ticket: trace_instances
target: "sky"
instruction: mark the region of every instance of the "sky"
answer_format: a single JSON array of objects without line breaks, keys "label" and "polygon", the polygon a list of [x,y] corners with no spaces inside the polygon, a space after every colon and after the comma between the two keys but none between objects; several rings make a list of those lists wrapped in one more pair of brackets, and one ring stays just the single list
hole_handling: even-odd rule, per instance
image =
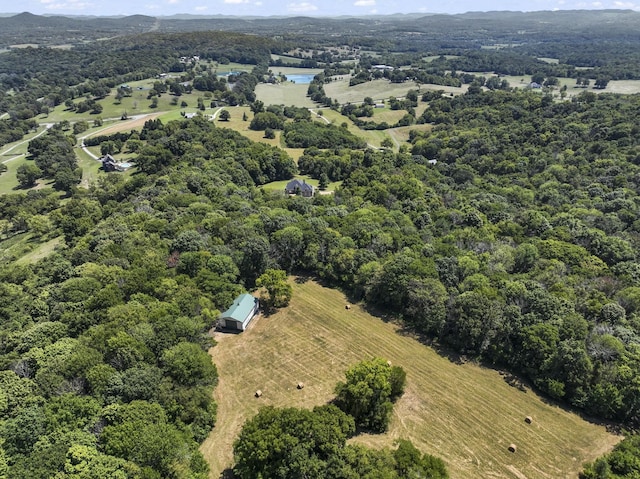
[{"label": "sky", "polygon": [[175,0],[0,0],[0,13],[19,13],[25,11],[40,15],[46,14],[69,15],[97,15],[102,16],[144,14],[152,16],[166,16],[176,14],[215,15],[250,15],[254,16],[291,15],[323,16],[407,13],[462,13],[470,11],[487,11],[500,10],[523,11],[588,9],[631,9],[640,11],[640,0],[632,1],[612,1],[608,0],[594,1],[566,0],[460,0],[438,1],[426,0]]}]

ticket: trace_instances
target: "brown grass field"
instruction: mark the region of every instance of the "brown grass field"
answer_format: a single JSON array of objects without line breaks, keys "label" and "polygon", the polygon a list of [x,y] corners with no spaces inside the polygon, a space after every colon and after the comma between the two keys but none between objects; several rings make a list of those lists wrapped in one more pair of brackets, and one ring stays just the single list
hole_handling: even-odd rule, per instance
[{"label": "brown grass field", "polygon": [[257,85],[255,91],[257,99],[264,102],[265,105],[283,105],[287,106],[294,105],[300,107],[314,107],[315,103],[306,96],[309,84],[286,82],[279,84],[267,84],[261,83]]},{"label": "brown grass field", "polygon": [[[353,441],[376,447],[392,447],[396,438],[410,438],[421,451],[442,457],[446,462],[452,479],[485,478],[545,479],[576,478],[582,464],[610,450],[620,439],[601,426],[588,422],[577,415],[544,400],[528,388],[511,386],[498,371],[469,363],[455,363],[409,336],[401,333],[395,324],[370,314],[357,305],[346,311],[347,298],[341,292],[321,286],[312,280],[294,284],[294,294],[290,306],[271,316],[258,318],[245,333],[237,335],[215,333],[218,343],[210,352],[221,377],[214,394],[218,405],[218,419],[215,427],[200,449],[211,465],[210,478],[219,478],[222,472],[232,465],[232,444],[246,419],[252,417],[262,405],[310,408],[332,400],[335,384],[344,378],[344,371],[355,362],[377,356],[383,357],[404,368],[407,373],[407,390],[395,406],[389,432],[383,435],[356,437]],[[517,453],[507,452],[510,443],[517,444]],[[299,380],[305,383],[304,390],[295,389]],[[257,389],[264,391],[260,399],[253,397]],[[532,425],[524,423],[525,416],[533,417]]]}]

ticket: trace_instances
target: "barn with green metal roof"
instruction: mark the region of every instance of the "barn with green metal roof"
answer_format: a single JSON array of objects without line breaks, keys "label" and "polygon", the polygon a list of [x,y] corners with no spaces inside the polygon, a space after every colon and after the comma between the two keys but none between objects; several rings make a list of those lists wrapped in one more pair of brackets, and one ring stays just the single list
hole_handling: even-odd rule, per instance
[{"label": "barn with green metal roof", "polygon": [[221,328],[231,330],[242,331],[246,330],[253,318],[258,314],[259,308],[259,300],[251,295],[246,293],[237,297],[229,309],[222,314],[218,322],[218,324]]}]

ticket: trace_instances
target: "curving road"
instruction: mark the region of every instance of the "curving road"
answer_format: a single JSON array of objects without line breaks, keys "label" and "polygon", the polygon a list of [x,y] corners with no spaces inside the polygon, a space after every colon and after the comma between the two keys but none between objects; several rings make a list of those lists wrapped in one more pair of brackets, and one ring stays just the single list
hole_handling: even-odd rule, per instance
[{"label": "curving road", "polygon": [[[26,140],[23,140],[15,144],[6,150],[0,153],[0,155],[6,155],[16,148],[42,135],[49,129],[54,126],[54,123],[44,123],[45,129],[34,136]],[[19,154],[7,159],[0,162],[5,164],[15,160],[26,155],[24,154]]]}]

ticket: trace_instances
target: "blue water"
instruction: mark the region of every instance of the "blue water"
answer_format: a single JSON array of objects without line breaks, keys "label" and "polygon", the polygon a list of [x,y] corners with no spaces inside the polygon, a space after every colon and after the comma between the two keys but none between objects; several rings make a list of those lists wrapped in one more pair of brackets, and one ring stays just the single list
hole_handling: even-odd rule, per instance
[{"label": "blue water", "polygon": [[286,75],[288,81],[292,81],[298,84],[308,84],[312,81],[315,74],[293,74],[289,75]]}]

